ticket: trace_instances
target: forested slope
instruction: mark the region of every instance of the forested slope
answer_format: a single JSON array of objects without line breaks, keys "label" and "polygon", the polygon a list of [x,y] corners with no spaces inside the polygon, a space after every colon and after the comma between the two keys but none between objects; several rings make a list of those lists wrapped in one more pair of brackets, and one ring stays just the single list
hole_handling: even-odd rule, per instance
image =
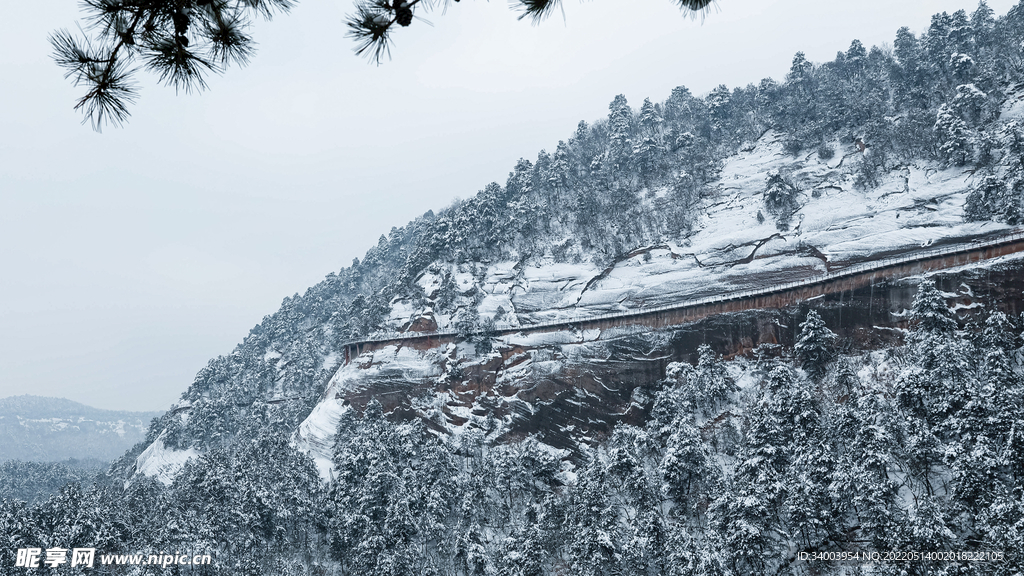
[{"label": "forested slope", "polygon": [[[232,353],[212,360],[178,403],[191,414],[185,423],[173,409],[149,439],[166,428],[164,443],[181,448],[227,446],[241,429],[246,437],[269,426],[287,434],[308,414],[341,359],[339,343],[379,331],[424,326],[479,328],[491,323],[525,324],[551,318],[551,311],[588,305],[587,282],[638,248],[667,247],[637,253],[628,264],[653,262],[651,270],[630,276],[650,279],[644,294],[599,293],[592,307],[599,312],[639,304],[653,289],[666,299],[680,294],[673,287],[719,271],[702,265],[734,262],[749,255],[758,241],[779,233],[791,242],[775,249],[796,259],[787,270],[823,265],[807,249],[815,239],[799,235],[810,229],[828,233],[817,248],[852,259],[950,236],[978,234],[987,227],[1017,223],[1023,193],[1021,159],[1024,148],[1024,55],[1020,40],[1024,26],[1024,8],[1019,6],[997,19],[983,3],[974,13],[936,14],[927,32],[917,37],[904,28],[897,33],[891,52],[856,42],[830,62],[814,65],[798,53],[786,78],[695,96],[681,86],[663,103],[645,102],[634,111],[620,95],[611,104],[608,118],[581,126],[551,153],[542,150],[535,161],[520,160],[504,185],[492,183],[471,198],[391,230],[362,258],[302,294],[287,298],[278,312],[265,318]],[[842,228],[887,220],[889,236],[870,228],[860,235],[841,235]],[[659,277],[657,267],[666,258],[693,267],[672,277]],[[751,277],[745,270],[690,290],[697,293]],[[764,227],[756,238],[731,238],[734,230],[753,230]],[[515,303],[501,294],[526,284]],[[913,235],[938,223],[948,228],[945,232]],[[740,196],[730,190],[736,180],[745,182]],[[833,223],[827,219],[848,212],[847,222]],[[568,283],[577,292],[551,291]],[[746,207],[742,218],[727,209]]]}]

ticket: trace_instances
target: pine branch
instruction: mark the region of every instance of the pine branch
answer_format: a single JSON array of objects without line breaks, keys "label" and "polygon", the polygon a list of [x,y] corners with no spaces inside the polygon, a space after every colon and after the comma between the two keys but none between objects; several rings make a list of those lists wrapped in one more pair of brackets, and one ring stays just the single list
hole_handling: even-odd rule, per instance
[{"label": "pine branch", "polygon": [[[286,13],[297,4],[295,0],[241,0],[242,4],[263,16],[267,20],[271,19],[275,10]],[[203,3],[197,0],[198,5]]]},{"label": "pine branch", "polygon": [[[297,0],[82,0],[89,33],[78,39],[63,29],[52,34],[53,58],[75,85],[85,85],[88,91],[74,106],[83,112],[97,130],[105,123],[121,125],[129,116],[128,107],[139,94],[131,76],[138,70],[131,65],[137,58],[165,84],[188,92],[207,88],[206,75],[211,72],[223,73],[230,64],[247,65],[255,50],[255,44],[248,31],[256,14],[268,19],[278,12],[289,12]],[[357,41],[356,53],[378,64],[390,53],[394,25],[408,27],[414,19],[430,24],[415,11],[425,12],[440,6],[446,11],[453,0],[357,0],[355,11],[346,21],[347,36]],[[561,0],[509,0],[521,13],[519,17],[540,21],[561,5]],[[674,0],[683,8],[695,11],[705,10],[713,0]]]},{"label": "pine branch", "polygon": [[518,9],[521,13],[518,18],[521,20],[528,17],[536,23],[548,17],[555,8],[561,6],[561,0],[513,0],[512,5],[514,9]]},{"label": "pine branch", "polygon": [[76,105],[98,131],[104,124],[121,125],[129,115],[129,105],[136,102],[138,91],[131,79],[137,69],[131,65],[140,58],[145,68],[156,73],[162,83],[187,92],[207,88],[206,75],[211,72],[222,73],[230,63],[247,64],[254,51],[254,42],[247,32],[251,24],[250,15],[261,15],[269,19],[276,11],[287,12],[294,4],[294,0],[83,0],[88,32],[82,31],[84,38],[76,38],[64,29],[52,34],[53,58],[75,85],[83,85],[88,89]]},{"label": "pine branch", "polygon": [[217,69],[210,62],[188,49],[187,42],[182,42],[182,37],[166,37],[159,41],[153,43],[145,55],[146,66],[160,75],[160,81],[172,86],[177,90],[182,89],[188,94],[195,89],[201,90],[208,87],[204,77],[205,71],[213,71]]},{"label": "pine branch", "polygon": [[105,122],[120,126],[129,116],[127,105],[137,100],[137,89],[130,79],[132,72],[123,61],[118,60],[116,46],[94,46],[88,38],[82,41],[77,40],[66,30],[61,30],[50,36],[50,41],[54,48],[53,56],[58,65],[66,69],[65,78],[73,78],[73,85],[86,84],[90,89],[75,105],[75,110],[82,110],[85,115],[84,123],[88,119],[97,131]]},{"label": "pine branch", "polygon": [[255,51],[252,38],[241,31],[248,28],[250,24],[239,11],[226,14],[217,11],[212,22],[203,23],[205,27],[204,34],[210,41],[210,58],[222,68],[233,61],[241,66],[248,64],[250,58]]},{"label": "pine branch", "polygon": [[390,58],[390,27],[395,21],[389,11],[386,2],[377,1],[358,5],[355,14],[349,17],[346,23],[349,30],[347,36],[356,40],[358,44],[356,55],[367,55],[369,59],[379,64],[385,54]]},{"label": "pine branch", "polygon": [[709,7],[713,2],[715,0],[674,0],[679,4],[681,9],[697,12],[703,11]]}]

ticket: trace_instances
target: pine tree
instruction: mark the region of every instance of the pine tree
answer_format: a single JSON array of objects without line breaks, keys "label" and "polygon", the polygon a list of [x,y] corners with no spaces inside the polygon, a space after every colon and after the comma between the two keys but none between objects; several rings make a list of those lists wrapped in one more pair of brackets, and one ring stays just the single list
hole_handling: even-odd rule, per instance
[{"label": "pine tree", "polygon": [[906,417],[907,459],[910,470],[921,483],[927,496],[935,493],[935,484],[945,468],[955,465],[960,458],[970,450],[961,443],[961,431],[976,426],[970,422],[988,410],[979,401],[980,386],[975,376],[976,351],[972,344],[956,333],[957,323],[942,296],[931,281],[923,281],[920,286],[909,316],[914,324],[909,338],[912,364],[900,374],[895,387],[897,404]]},{"label": "pine tree", "polygon": [[762,195],[765,206],[768,212],[776,217],[776,223],[780,230],[787,230],[790,217],[800,208],[797,201],[798,189],[777,171],[772,170],[767,176],[764,191]]},{"label": "pine tree", "polygon": [[778,537],[778,513],[772,501],[772,495],[765,492],[763,485],[750,483],[743,479],[731,484],[731,489],[720,496],[708,507],[709,523],[720,540],[720,545],[717,549],[721,555],[721,562],[730,568],[724,573],[747,574],[763,574],[772,560],[781,554],[782,545]]},{"label": "pine tree", "polygon": [[604,468],[596,459],[592,459],[588,466],[580,471],[577,484],[571,491],[568,498],[564,528],[568,559],[568,565],[572,572],[581,576],[598,576],[619,571],[622,558],[622,546],[621,529],[616,508],[610,500]]},{"label": "pine tree", "polygon": [[839,409],[834,419],[835,433],[833,448],[839,457],[833,487],[837,494],[843,494],[861,532],[878,551],[892,547],[893,530],[902,523],[898,494],[899,483],[893,478],[901,466],[898,456],[904,443],[897,416],[881,390],[869,389],[857,389]]},{"label": "pine tree", "polygon": [[698,347],[698,360],[696,368],[685,364],[671,363],[666,372],[668,378],[677,388],[674,394],[669,394],[665,401],[672,399],[680,404],[673,409],[689,413],[695,412],[706,417],[713,417],[736,389],[735,383],[719,357],[710,346],[703,344]]},{"label": "pine tree", "polygon": [[939,149],[942,159],[952,165],[961,166],[967,163],[971,158],[973,154],[970,144],[970,131],[968,125],[955,112],[952,108],[944,104],[939,110],[934,128],[940,142]]},{"label": "pine tree", "polygon": [[946,521],[945,506],[942,497],[930,494],[923,496],[918,496],[915,500],[916,505],[909,510],[904,524],[895,534],[895,545],[901,547],[934,546],[940,549],[952,549],[956,540],[956,536],[950,528]]},{"label": "pine tree", "polygon": [[804,322],[800,324],[801,331],[795,346],[795,351],[801,363],[801,367],[817,382],[821,380],[825,374],[828,365],[836,356],[835,348],[836,336],[827,326],[816,311],[810,309]]},{"label": "pine tree", "polygon": [[720,85],[709,93],[706,99],[708,109],[713,129],[719,133],[724,132],[732,112],[732,100],[730,90],[724,85]]},{"label": "pine tree", "polygon": [[501,543],[496,554],[496,563],[494,575],[499,576],[544,576],[544,564],[542,547],[535,537],[533,527],[518,527],[511,536],[506,537]]},{"label": "pine tree", "polygon": [[613,162],[622,169],[626,168],[627,164],[632,153],[632,134],[633,114],[624,95],[616,96],[609,106],[608,126],[609,132],[609,155]]},{"label": "pine tree", "polygon": [[623,574],[645,575],[651,572],[660,573],[664,567],[663,549],[668,536],[660,490],[660,480],[652,472],[649,463],[655,460],[657,451],[653,441],[644,429],[620,425],[615,430],[604,451],[604,465],[607,484],[605,489],[612,497],[613,505],[625,519],[621,537],[621,563]]},{"label": "pine tree", "polygon": [[735,570],[763,572],[767,559],[777,554],[782,543],[776,535],[785,533],[786,502],[795,487],[788,481],[793,462],[818,432],[819,414],[807,389],[797,381],[789,367],[780,365],[773,368],[764,381],[764,390],[757,402],[746,410],[746,429],[738,463],[731,481],[731,492],[717,499],[709,513],[730,549],[735,550],[732,562]]},{"label": "pine tree", "polygon": [[709,530],[692,534],[682,527],[677,526],[671,533],[666,552],[668,569],[667,576],[688,576],[696,574],[704,576],[728,576],[734,574],[727,565],[728,551],[720,540],[716,531]]},{"label": "pine tree", "polygon": [[932,479],[941,460],[941,442],[937,436],[935,428],[939,420],[935,406],[935,398],[930,379],[925,371],[915,367],[900,374],[895,387],[897,404],[906,417],[903,434],[906,438],[905,449],[906,459],[911,472],[922,482],[928,495],[933,492]]},{"label": "pine tree", "polygon": [[895,71],[896,94],[908,104],[917,107],[923,107],[927,105],[928,96],[923,93],[925,66],[923,61],[924,55],[919,41],[908,27],[902,27],[897,32],[894,42],[894,53],[898,62],[898,67]]},{"label": "pine tree", "polygon": [[36,540],[36,536],[39,532],[27,503],[16,499],[0,498],[0,561],[4,566],[15,567],[17,550],[22,548],[39,547],[40,543]]},{"label": "pine tree", "polygon": [[993,11],[984,0],[980,0],[978,7],[971,15],[971,19],[970,23],[974,40],[973,45],[980,55],[990,50],[995,40],[995,33],[996,23]]},{"label": "pine tree", "polygon": [[696,516],[702,506],[706,506],[709,496],[713,496],[716,486],[721,480],[721,472],[714,463],[711,449],[703,439],[690,417],[681,413],[672,426],[674,430],[667,440],[664,453],[659,468],[659,474],[665,480],[661,490],[674,501],[675,505],[687,515]]},{"label": "pine tree", "polygon": [[640,110],[638,120],[641,131],[644,136],[658,136],[662,120],[661,115],[656,106],[650,102],[650,98],[645,98]]},{"label": "pine tree", "polygon": [[951,334],[957,329],[957,323],[953,316],[942,295],[937,289],[933,281],[926,279],[920,283],[908,317],[915,326],[914,335],[916,340]]},{"label": "pine tree", "polygon": [[865,70],[867,65],[868,53],[862,42],[855,38],[852,42],[845,55],[845,65],[852,75],[862,74]]},{"label": "pine tree", "polygon": [[987,120],[989,94],[983,91],[974,83],[976,66],[975,61],[966,55],[954,55],[954,62],[951,66],[961,82],[956,88],[951,104],[953,110],[973,128],[976,128]]},{"label": "pine tree", "polygon": [[481,534],[483,530],[479,525],[474,525],[462,533],[457,542],[455,554],[456,566],[462,569],[469,576],[483,576],[488,573],[489,558]]},{"label": "pine tree", "polygon": [[826,438],[815,437],[812,441],[803,445],[797,450],[788,476],[790,488],[787,497],[785,514],[792,533],[799,534],[800,543],[808,548],[817,546],[822,540],[839,538],[844,532],[845,510],[848,504],[847,497],[837,498],[833,486],[839,465],[837,454]]}]

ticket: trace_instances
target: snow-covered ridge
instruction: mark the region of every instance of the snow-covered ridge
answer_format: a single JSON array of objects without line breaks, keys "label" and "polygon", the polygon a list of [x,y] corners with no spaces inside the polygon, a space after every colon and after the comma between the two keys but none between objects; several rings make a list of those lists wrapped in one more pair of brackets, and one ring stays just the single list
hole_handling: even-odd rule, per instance
[{"label": "snow-covered ridge", "polygon": [[[714,193],[702,201],[700,222],[686,238],[636,250],[606,270],[589,262],[565,263],[549,258],[525,266],[512,261],[450,267],[460,294],[477,290],[484,295],[475,310],[481,318],[494,318],[499,308],[508,313],[495,321],[502,327],[534,326],[675,305],[683,301],[710,298],[816,277],[879,258],[911,256],[933,245],[955,243],[1009,232],[1012,227],[993,222],[964,222],[963,207],[976,178],[971,171],[928,163],[904,166],[885,174],[877,187],[865,190],[855,186],[853,168],[862,153],[854,146],[838,147],[844,152],[826,161],[811,153],[796,159],[783,151],[781,134],[769,131],[753,146],[727,159]],[[800,208],[793,215],[787,229],[780,229],[768,214],[762,195],[769,174],[784,174],[800,191]],[[398,299],[393,302],[388,327],[367,340],[391,339],[398,330],[425,316],[434,319],[440,333],[454,331],[453,316],[436,314],[431,306],[417,308],[411,301]],[[437,275],[428,273],[419,280],[428,296],[438,283]]]},{"label": "snow-covered ridge", "polygon": [[[111,433],[123,438],[126,434],[126,427],[132,428],[135,433],[145,433],[146,423],[140,421],[128,422],[124,420],[108,421],[100,421],[86,418],[82,416],[66,418],[45,418],[33,419],[16,416],[19,425],[28,428],[44,428],[52,431],[81,430],[84,426],[100,434]],[[0,415],[0,419],[5,418]]]},{"label": "snow-covered ridge", "polygon": [[144,438],[150,421],[160,413],[154,412],[135,412],[97,409],[67,399],[23,395],[0,399],[0,461],[11,459],[30,461],[57,461],[70,458],[83,459],[93,458],[103,461],[110,461]]},{"label": "snow-covered ridge", "polygon": [[[864,152],[855,146],[833,143],[839,153],[826,161],[813,152],[796,158],[783,151],[783,135],[772,131],[727,159],[713,193],[702,199],[699,220],[687,237],[637,249],[604,269],[590,262],[565,263],[550,256],[526,263],[510,262],[470,263],[424,273],[417,282],[429,298],[425,306],[403,299],[393,300],[387,327],[365,341],[391,340],[420,319],[429,318],[441,333],[453,334],[456,313],[440,315],[433,304],[444,272],[452,277],[460,295],[481,294],[472,305],[481,319],[492,318],[499,329],[534,327],[641,312],[763,291],[767,287],[835,278],[876,267],[1005,241],[1019,232],[1011,226],[990,221],[964,222],[965,199],[980,177],[968,170],[927,162],[902,166],[880,176],[878,185],[867,189],[855,185],[855,168]],[[297,431],[293,442],[316,460],[324,479],[329,478],[331,449],[338,419],[348,408],[346,397],[389,377],[408,382],[445,379],[445,368],[474,353],[461,344],[434,351],[418,351],[395,342],[340,367],[329,383],[323,399]],[[777,225],[763,201],[767,179],[780,173],[799,190],[799,206],[786,227]],[[613,334],[523,334],[502,334],[497,340],[505,347],[559,346],[564,351]],[[526,354],[520,364],[497,378],[511,382],[553,368]],[[445,393],[451,401],[447,411],[457,419],[470,418],[471,410],[459,406],[457,394]],[[1023,115],[1015,109],[1004,111],[1003,120]],[[428,332],[405,333],[415,338]]]}]

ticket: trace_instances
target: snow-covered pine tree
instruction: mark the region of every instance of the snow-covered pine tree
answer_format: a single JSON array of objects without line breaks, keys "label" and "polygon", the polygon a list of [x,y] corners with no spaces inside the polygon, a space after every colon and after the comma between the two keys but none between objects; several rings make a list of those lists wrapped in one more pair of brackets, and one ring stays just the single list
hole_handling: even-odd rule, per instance
[{"label": "snow-covered pine tree", "polygon": [[661,126],[663,121],[658,107],[651,103],[650,98],[646,98],[639,112],[638,123],[639,130],[638,141],[633,148],[633,160],[646,186],[655,181],[655,176],[662,168],[664,150],[662,140]]},{"label": "snow-covered pine tree", "polygon": [[629,165],[629,160],[632,154],[633,126],[633,114],[624,95],[619,94],[615,97],[609,106],[608,124],[609,136],[609,156],[613,163],[621,169],[626,169]]},{"label": "snow-covered pine tree", "polygon": [[619,510],[611,501],[603,464],[596,458],[592,458],[587,466],[579,471],[577,485],[569,492],[565,515],[567,564],[572,573],[582,576],[599,576],[620,571],[622,559],[622,525],[619,520]]},{"label": "snow-covered pine tree", "polygon": [[882,390],[856,387],[844,403],[838,404],[831,418],[832,440],[829,444],[838,458],[832,486],[836,493],[844,495],[848,525],[858,526],[857,531],[877,550],[889,549],[893,543],[894,530],[903,522],[898,497],[899,484],[894,477],[901,465],[899,458],[903,441],[902,432],[897,416]]},{"label": "snow-covered pine tree", "polygon": [[659,466],[659,473],[663,480],[662,492],[673,501],[679,512],[695,519],[701,515],[701,508],[714,498],[722,479],[722,473],[714,461],[714,455],[710,447],[702,437],[691,416],[686,414],[680,414],[673,423],[673,431],[666,441],[664,453]]},{"label": "snow-covered pine tree", "polygon": [[992,176],[988,176],[968,194],[964,208],[964,218],[970,221],[977,221],[995,219],[1003,219],[1010,206],[1011,197],[1004,181]]},{"label": "snow-covered pine tree", "polygon": [[835,347],[836,343],[836,335],[829,329],[816,311],[810,310],[807,314],[805,321],[799,325],[801,330],[794,349],[802,367],[814,381],[819,382],[825,375],[829,364],[835,359],[836,355]]},{"label": "snow-covered pine tree", "polygon": [[775,216],[777,225],[781,231],[787,229],[789,220],[792,215],[799,207],[797,200],[798,191],[796,187],[777,171],[770,171],[766,179],[765,189],[763,193],[763,201],[768,212]]},{"label": "snow-covered pine tree", "polygon": [[[958,456],[959,431],[970,417],[970,412],[965,410],[981,392],[976,376],[976,351],[970,342],[957,333],[957,322],[941,294],[930,280],[925,280],[920,285],[909,315],[913,324],[909,337],[910,363],[897,378],[895,386],[897,404],[905,417],[906,451],[908,465],[913,476],[920,481],[926,494],[933,495],[944,468],[954,463]],[[946,448],[946,443],[953,443],[953,451]]]},{"label": "snow-covered pine tree", "polygon": [[735,381],[729,374],[721,357],[709,345],[703,344],[698,347],[698,360],[693,376],[697,389],[701,391],[704,398],[704,407],[710,415],[729,399],[730,394],[737,390]]},{"label": "snow-covered pine tree", "polygon": [[920,342],[924,339],[950,335],[957,329],[958,325],[944,298],[935,285],[934,281],[925,278],[919,285],[910,311],[909,318],[915,327],[912,335],[914,341]]},{"label": "snow-covered pine tree", "polygon": [[934,129],[940,143],[939,150],[942,158],[950,165],[961,166],[967,163],[973,155],[970,139],[970,130],[966,122],[958,116],[950,106],[944,104],[938,111]]}]

